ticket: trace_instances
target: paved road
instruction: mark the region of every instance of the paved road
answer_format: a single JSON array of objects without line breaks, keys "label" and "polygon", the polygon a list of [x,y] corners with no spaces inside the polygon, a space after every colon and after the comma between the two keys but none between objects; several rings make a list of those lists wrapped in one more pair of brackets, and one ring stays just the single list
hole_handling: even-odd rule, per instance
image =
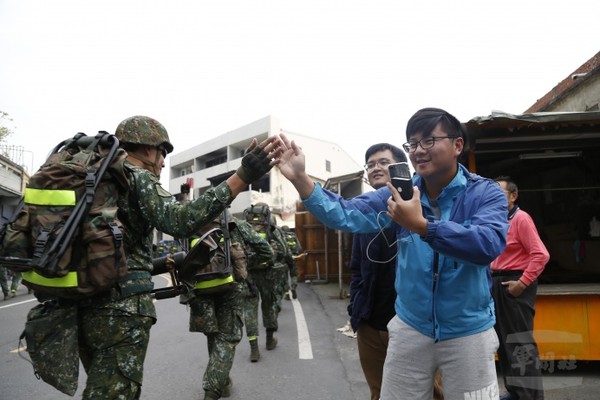
[{"label": "paved road", "polygon": [[[285,301],[279,318],[278,347],[272,351],[265,350],[265,332],[261,330],[260,345],[262,359],[257,363],[249,363],[250,350],[246,337],[238,347],[232,373],[234,384],[231,399],[341,399],[356,400],[368,398],[368,389],[364,381],[355,349],[355,340],[335,330],[345,324],[345,300],[331,299],[309,285],[301,284],[298,291],[299,301]],[[146,361],[142,399],[157,400],[203,399],[202,376],[207,360],[206,340],[203,334],[188,332],[188,313],[185,306],[179,305],[177,298],[157,301],[158,322],[152,329],[149,349]],[[22,287],[18,297],[0,304],[0,399],[15,399],[57,400],[70,398],[35,378],[30,365],[17,355],[18,336],[22,329],[27,311],[36,303],[32,296],[26,294],[26,289]],[[81,367],[78,393],[74,397],[79,398],[85,383],[85,374]]]},{"label": "paved road", "polygon": [[[258,363],[249,363],[249,347],[245,337],[238,347],[232,372],[234,387],[231,399],[258,400],[272,399],[367,400],[369,395],[358,360],[355,339],[336,331],[346,324],[346,299],[340,299],[340,293],[348,290],[336,284],[300,284],[298,302],[286,301],[280,317],[279,344],[275,350],[267,351],[264,346],[264,331],[261,332],[260,344],[262,357]],[[207,360],[205,335],[187,332],[188,314],[186,308],[178,303],[177,298],[156,302],[159,321],[152,329],[150,345],[145,366],[145,375],[142,399],[153,400],[173,400],[202,399],[201,378]],[[30,365],[17,355],[18,336],[22,329],[27,311],[36,303],[22,286],[18,296],[0,304],[0,399],[18,400],[23,399],[50,400],[71,399],[35,378]],[[577,362],[572,370],[560,369],[559,362],[547,364],[544,380],[547,400],[571,399],[588,400],[600,398],[600,363]],[[79,390],[75,397],[80,397],[86,376],[81,368]]]}]

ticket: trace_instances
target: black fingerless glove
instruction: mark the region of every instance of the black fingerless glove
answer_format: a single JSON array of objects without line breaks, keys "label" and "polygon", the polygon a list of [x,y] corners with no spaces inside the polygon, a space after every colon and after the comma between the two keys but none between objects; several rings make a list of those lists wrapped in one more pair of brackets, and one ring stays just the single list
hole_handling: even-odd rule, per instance
[{"label": "black fingerless glove", "polygon": [[246,154],[242,159],[241,166],[237,169],[236,173],[246,184],[250,184],[263,176],[273,168],[270,164],[271,160],[267,156],[269,155],[259,146],[257,146]]}]

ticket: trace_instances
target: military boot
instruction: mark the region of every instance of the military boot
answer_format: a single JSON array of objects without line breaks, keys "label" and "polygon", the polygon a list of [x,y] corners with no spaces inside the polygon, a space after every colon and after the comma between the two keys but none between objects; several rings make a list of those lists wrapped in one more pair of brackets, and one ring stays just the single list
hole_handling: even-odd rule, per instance
[{"label": "military boot", "polygon": [[258,345],[258,341],[259,340],[255,339],[249,342],[251,347],[250,361],[253,362],[257,362],[260,358],[260,354]]},{"label": "military boot", "polygon": [[211,391],[205,391],[205,393],[204,400],[218,400],[219,398],[219,396],[215,393]]},{"label": "military boot", "polygon": [[277,344],[277,338],[274,337],[274,330],[270,329],[267,329],[266,349],[268,350],[272,350],[276,348]]}]

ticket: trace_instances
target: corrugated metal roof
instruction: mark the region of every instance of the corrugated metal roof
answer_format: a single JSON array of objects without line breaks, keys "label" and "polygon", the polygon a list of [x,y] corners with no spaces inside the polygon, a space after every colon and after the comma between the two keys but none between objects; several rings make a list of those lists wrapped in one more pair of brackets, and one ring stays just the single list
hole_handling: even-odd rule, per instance
[{"label": "corrugated metal roof", "polygon": [[595,125],[600,123],[600,111],[576,112],[544,112],[515,115],[499,111],[494,111],[488,116],[482,116],[471,119],[466,125],[468,129],[487,128],[509,128],[518,129],[522,127],[529,127],[533,125],[541,126],[545,125],[550,126],[559,126],[571,124],[581,125],[583,123]]},{"label": "corrugated metal roof", "polygon": [[518,148],[555,147],[562,148],[569,147],[574,141],[592,143],[597,143],[600,138],[600,111],[578,112],[555,112],[523,114],[517,115],[497,111],[487,116],[474,117],[464,125],[467,131],[467,142],[466,149],[481,154],[481,152],[514,150]]},{"label": "corrugated metal roof", "polygon": [[330,178],[324,183],[323,187],[336,193],[338,192],[338,187],[340,190],[340,195],[345,198],[354,197],[362,193],[362,182],[364,174],[363,170],[357,172],[335,177]]}]

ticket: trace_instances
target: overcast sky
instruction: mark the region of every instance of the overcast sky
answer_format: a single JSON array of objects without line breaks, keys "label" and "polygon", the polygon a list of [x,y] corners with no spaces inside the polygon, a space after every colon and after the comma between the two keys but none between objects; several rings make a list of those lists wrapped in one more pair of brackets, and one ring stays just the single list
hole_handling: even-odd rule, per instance
[{"label": "overcast sky", "polygon": [[53,145],[81,130],[91,135],[100,130],[114,131],[120,120],[135,114],[153,116],[165,125],[177,152],[271,114],[278,118],[283,129],[336,142],[362,165],[365,148],[376,142],[404,143],[406,120],[419,108],[430,106],[445,108],[464,122],[495,110],[519,114],[599,51],[598,4],[589,1],[475,0],[450,1],[354,0],[251,1],[57,0],[0,0],[0,110],[11,114],[14,133],[7,142],[26,147],[25,167],[37,169]]}]

